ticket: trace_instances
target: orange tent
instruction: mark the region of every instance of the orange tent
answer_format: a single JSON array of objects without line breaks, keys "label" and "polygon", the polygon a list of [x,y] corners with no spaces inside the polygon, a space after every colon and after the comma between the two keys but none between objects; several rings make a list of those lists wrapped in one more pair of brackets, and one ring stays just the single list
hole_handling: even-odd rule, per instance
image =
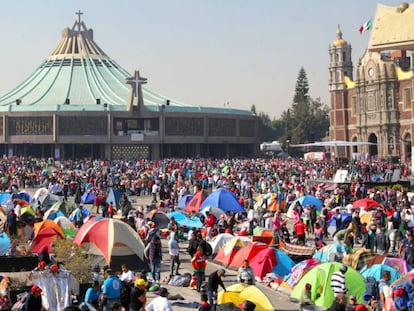
[{"label": "orange tent", "polygon": [[207,198],[208,194],[206,191],[202,190],[200,191],[198,191],[194,196],[188,203],[185,209],[185,211],[189,213],[195,211],[195,212],[199,212],[200,211],[200,207],[205,199]]},{"label": "orange tent", "polygon": [[54,221],[50,220],[45,220],[34,224],[34,236],[38,235],[40,231],[41,231],[46,228],[51,228],[57,232],[57,233],[63,237],[64,237],[64,234],[62,230]]},{"label": "orange tent", "polygon": [[33,253],[40,253],[44,247],[47,247],[49,252],[53,252],[51,246],[53,241],[58,238],[64,238],[64,234],[62,230],[56,223],[51,220],[45,220],[34,225],[34,238],[31,245],[31,249]]},{"label": "orange tent", "polygon": [[273,235],[273,230],[267,229],[263,229],[258,232],[254,234],[252,238],[253,242],[261,242],[270,245],[273,243],[274,233]]}]

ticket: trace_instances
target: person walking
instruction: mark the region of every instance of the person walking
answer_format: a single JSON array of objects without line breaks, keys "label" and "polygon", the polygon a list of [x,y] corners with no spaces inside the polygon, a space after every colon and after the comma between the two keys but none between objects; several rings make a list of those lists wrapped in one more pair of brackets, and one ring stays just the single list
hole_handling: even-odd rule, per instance
[{"label": "person walking", "polygon": [[171,278],[174,274],[174,267],[175,269],[175,273],[176,275],[180,274],[178,273],[180,265],[179,248],[179,246],[178,241],[176,236],[176,232],[170,232],[169,243],[168,241],[169,254],[171,258],[170,271],[170,276]]},{"label": "person walking", "polygon": [[208,301],[211,307],[211,310],[214,311],[216,310],[216,305],[215,301],[217,297],[218,293],[218,289],[219,285],[223,288],[224,292],[226,289],[222,280],[222,277],[226,276],[225,275],[225,270],[223,269],[219,269],[210,274],[208,278],[207,287],[207,293]]},{"label": "person walking", "polygon": [[154,280],[159,283],[160,281],[161,264],[162,256],[162,248],[161,241],[160,237],[156,235],[150,243],[149,250],[149,255],[148,257],[150,261],[151,267],[151,271],[153,275]]},{"label": "person walking", "polygon": [[204,252],[203,248],[199,245],[196,252],[191,260],[192,266],[194,270],[194,273],[197,278],[197,283],[196,287],[198,293],[199,291],[200,293],[201,285],[205,280],[206,258],[205,260]]},{"label": "person walking", "polygon": [[346,265],[342,265],[339,270],[339,271],[333,273],[331,277],[331,282],[330,284],[336,298],[338,295],[342,295],[346,296],[348,290],[346,286],[345,277],[346,271],[347,273],[348,268]]}]

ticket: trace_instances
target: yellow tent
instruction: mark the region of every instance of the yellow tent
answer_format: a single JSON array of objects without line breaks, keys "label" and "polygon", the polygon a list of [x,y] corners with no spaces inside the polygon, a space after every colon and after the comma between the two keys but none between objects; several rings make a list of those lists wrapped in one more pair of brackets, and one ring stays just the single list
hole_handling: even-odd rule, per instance
[{"label": "yellow tent", "polygon": [[237,306],[238,306],[247,300],[255,304],[256,306],[255,311],[271,311],[275,310],[271,303],[264,293],[254,285],[247,286],[242,284],[235,284],[226,288],[226,292],[222,291],[218,293],[218,304],[232,303]]}]

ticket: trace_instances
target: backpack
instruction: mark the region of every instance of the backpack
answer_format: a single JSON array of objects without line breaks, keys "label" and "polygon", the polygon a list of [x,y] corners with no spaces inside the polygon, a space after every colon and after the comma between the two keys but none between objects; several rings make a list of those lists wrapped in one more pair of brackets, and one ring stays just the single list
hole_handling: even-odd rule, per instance
[{"label": "backpack", "polygon": [[393,289],[394,303],[397,311],[398,310],[407,310],[408,301],[407,296],[403,287],[396,287]]},{"label": "backpack", "polygon": [[379,298],[379,288],[378,283],[374,277],[368,277],[365,279],[366,289],[366,290],[363,296],[363,297],[365,301],[369,301],[373,298],[376,300],[380,299]]}]

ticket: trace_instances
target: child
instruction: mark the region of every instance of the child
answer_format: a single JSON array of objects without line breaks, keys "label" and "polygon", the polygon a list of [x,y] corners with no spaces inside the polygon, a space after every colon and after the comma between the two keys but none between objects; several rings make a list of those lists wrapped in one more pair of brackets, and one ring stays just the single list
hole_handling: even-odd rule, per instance
[{"label": "child", "polygon": [[201,303],[198,310],[201,311],[211,311],[211,306],[208,302],[208,299],[207,294],[201,294]]},{"label": "child", "polygon": [[113,218],[114,213],[113,202],[111,201],[108,208],[108,216],[109,218]]}]

